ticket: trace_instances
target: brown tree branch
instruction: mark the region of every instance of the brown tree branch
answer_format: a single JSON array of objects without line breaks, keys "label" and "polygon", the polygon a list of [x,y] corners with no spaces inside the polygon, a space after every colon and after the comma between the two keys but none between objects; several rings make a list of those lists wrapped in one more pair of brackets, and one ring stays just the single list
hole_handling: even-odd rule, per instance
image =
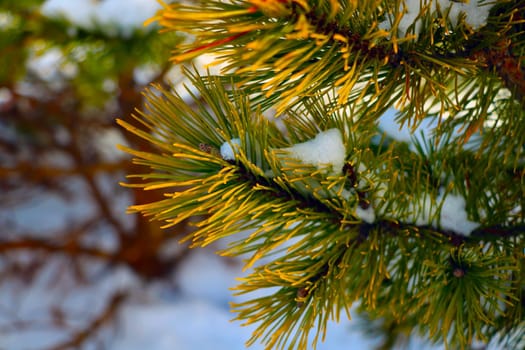
[{"label": "brown tree branch", "polygon": [[93,176],[99,173],[111,173],[121,171],[130,164],[128,159],[117,162],[96,163],[82,166],[82,168],[78,167],[70,168],[63,168],[44,166],[34,166],[36,165],[26,161],[19,162],[15,167],[0,167],[0,178],[8,178],[14,176],[18,178],[22,176],[34,182],[37,182],[51,178],[55,179],[61,177],[65,177],[78,175],[82,173]]},{"label": "brown tree branch", "polygon": [[69,339],[61,343],[51,347],[47,350],[63,350],[78,349],[88,340],[104,325],[112,320],[123,302],[124,302],[127,296],[125,292],[116,292],[109,300],[106,308],[99,316],[95,318],[83,329],[77,332],[73,333]]},{"label": "brown tree branch", "polygon": [[0,254],[5,254],[17,250],[43,251],[58,254],[64,254],[72,256],[84,255],[85,256],[99,258],[110,261],[114,258],[115,254],[96,248],[81,246],[78,241],[74,240],[64,243],[54,243],[47,240],[36,238],[24,238],[19,240],[9,241],[0,241]]}]

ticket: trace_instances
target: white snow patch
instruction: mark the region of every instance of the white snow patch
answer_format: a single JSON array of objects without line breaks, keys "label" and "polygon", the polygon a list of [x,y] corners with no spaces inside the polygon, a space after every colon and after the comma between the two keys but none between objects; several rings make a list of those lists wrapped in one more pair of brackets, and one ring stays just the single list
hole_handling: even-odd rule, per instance
[{"label": "white snow patch", "polygon": [[431,210],[437,206],[433,205],[431,195],[426,194],[419,198],[413,202],[409,206],[409,210],[410,214],[407,220],[408,223],[412,223],[419,226],[431,225],[434,220],[432,220],[433,216],[433,210]]},{"label": "white snow patch", "polygon": [[38,45],[33,45],[30,49],[30,58],[27,60],[26,65],[29,71],[37,77],[45,82],[52,87],[61,87],[64,79],[72,79],[78,74],[78,68],[77,64],[66,57],[60,48],[56,47],[45,48]]},{"label": "white snow patch", "polygon": [[87,0],[83,1],[59,0],[48,0],[42,5],[41,10],[42,14],[49,17],[63,17],[72,23],[83,28],[91,28],[93,24],[94,11],[97,5],[95,2]]},{"label": "white snow patch", "polygon": [[441,6],[450,7],[449,17],[453,24],[457,25],[462,14],[465,14],[466,18],[465,19],[466,23],[472,27],[472,29],[477,30],[486,24],[490,9],[496,4],[496,1],[480,0],[470,0],[463,3],[446,0],[440,0]]},{"label": "white snow patch", "polygon": [[310,164],[315,166],[319,169],[332,168],[332,172],[336,173],[341,171],[344,165],[346,154],[346,150],[340,130],[334,128],[318,133],[315,138],[305,142],[293,145],[293,146],[282,150],[289,152],[292,157],[297,159],[306,164]]},{"label": "white snow patch", "polygon": [[[462,15],[465,15],[465,22],[475,31],[486,24],[490,9],[496,2],[492,2],[485,0],[471,0],[464,3],[448,0],[403,0],[400,11],[404,13],[398,25],[398,37],[405,37],[410,26],[414,25],[414,33],[416,36],[421,33],[422,20],[418,17],[422,9],[428,6],[431,12],[435,14],[438,7],[443,14],[448,13],[448,18],[453,25],[457,25]],[[380,29],[390,30],[392,18],[380,23]]]},{"label": "white snow patch", "polygon": [[37,75],[41,79],[47,82],[52,82],[60,78],[60,67],[64,59],[64,57],[61,50],[57,48],[51,48],[40,54],[33,51],[30,58],[27,62],[27,67],[32,73]]},{"label": "white snow patch", "polygon": [[415,129],[411,130],[406,124],[401,127],[399,123],[395,121],[396,114],[395,116],[396,111],[394,108],[390,108],[381,116],[378,122],[379,128],[391,137],[397,141],[410,143],[412,148],[414,142],[421,143],[432,134],[433,130],[438,126],[438,122],[431,118],[423,119]]},{"label": "white snow patch", "polygon": [[235,150],[234,148],[240,147],[241,143],[240,139],[236,138],[234,138],[229,141],[225,142],[221,145],[220,150],[221,157],[225,160],[235,160]]},{"label": "white snow patch", "polygon": [[440,217],[440,224],[441,228],[454,231],[455,232],[467,236],[475,229],[479,226],[479,224],[468,220],[466,209],[466,200],[461,196],[449,194],[445,198],[442,207]]},{"label": "white snow patch", "polygon": [[0,106],[1,106],[8,103],[9,102],[13,99],[13,94],[9,88],[5,87],[1,87],[0,90]]},{"label": "white snow patch", "polygon": [[[469,236],[471,232],[479,226],[479,223],[473,222],[469,220],[466,210],[466,201],[462,196],[451,194],[445,196],[439,195],[434,203],[430,195],[426,194],[410,206],[412,213],[407,222],[422,226],[429,225],[437,228],[438,227],[455,232],[464,236]],[[437,209],[441,207],[439,222],[437,219]]]},{"label": "white snow patch", "polygon": [[82,0],[47,0],[41,7],[42,14],[49,17],[63,17],[69,21],[74,25],[86,29],[101,28],[109,35],[114,36],[122,35],[124,37],[130,37],[133,31],[144,28],[144,22],[155,15],[155,14],[161,7],[159,2],[151,0],[106,0],[102,1]]},{"label": "white snow patch", "polygon": [[358,205],[356,209],[356,215],[362,220],[367,223],[371,224],[374,222],[376,218],[374,209],[373,208],[371,204],[367,209],[360,208],[362,207]]}]

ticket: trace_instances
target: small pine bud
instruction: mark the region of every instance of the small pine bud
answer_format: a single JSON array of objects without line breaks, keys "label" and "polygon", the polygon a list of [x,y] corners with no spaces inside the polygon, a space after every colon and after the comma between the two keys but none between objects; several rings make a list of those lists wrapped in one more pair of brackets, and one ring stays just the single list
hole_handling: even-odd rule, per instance
[{"label": "small pine bud", "polygon": [[216,148],[208,144],[204,143],[200,143],[199,145],[199,149],[202,151],[215,156],[219,156],[221,155],[219,150]]},{"label": "small pine bud", "polygon": [[456,278],[460,278],[464,276],[465,274],[465,270],[462,268],[456,267],[458,268],[454,268],[453,273],[453,274]]},{"label": "small pine bud", "polygon": [[342,172],[343,170],[343,175],[347,176],[346,177],[346,183],[348,187],[352,188],[357,186],[357,174],[352,164],[348,162],[343,166]]},{"label": "small pine bud", "polygon": [[299,308],[303,306],[305,298],[307,297],[309,292],[308,291],[305,287],[303,287],[298,289],[296,295],[297,307]]}]

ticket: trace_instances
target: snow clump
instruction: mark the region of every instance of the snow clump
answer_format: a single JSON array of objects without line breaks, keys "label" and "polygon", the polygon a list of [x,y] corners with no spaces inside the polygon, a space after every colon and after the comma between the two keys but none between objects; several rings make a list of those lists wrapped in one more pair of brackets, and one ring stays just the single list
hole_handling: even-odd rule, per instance
[{"label": "snow clump", "polygon": [[225,160],[235,160],[235,150],[234,148],[240,147],[241,143],[240,139],[239,138],[235,138],[225,142],[221,145],[220,150],[221,157]]},{"label": "snow clump", "polygon": [[355,213],[358,218],[365,222],[369,224],[371,224],[375,221],[376,217],[375,212],[371,204],[367,209],[363,209],[360,205],[358,205]]},{"label": "snow clump", "polygon": [[479,226],[479,224],[468,220],[468,216],[466,210],[466,200],[461,196],[449,194],[445,198],[441,209],[440,218],[440,224],[441,228],[454,231],[465,236],[469,236],[471,232]]},{"label": "snow clump", "polygon": [[[445,196],[439,195],[437,199],[437,203],[433,205],[430,195],[426,194],[410,206],[412,213],[406,221],[408,223],[412,223],[419,226],[424,226],[428,225],[436,228],[439,227],[445,230],[449,230],[464,236],[469,236],[480,224],[469,220],[466,210],[466,201],[462,196],[451,194]],[[437,220],[436,209],[441,207],[439,221]]]},{"label": "snow clump", "polygon": [[326,169],[331,167],[333,173],[338,173],[342,171],[344,165],[346,154],[346,150],[340,130],[334,128],[319,133],[312,139],[305,142],[296,144],[283,150],[289,153],[291,157],[297,159],[306,164],[310,164],[315,166],[319,169]]}]

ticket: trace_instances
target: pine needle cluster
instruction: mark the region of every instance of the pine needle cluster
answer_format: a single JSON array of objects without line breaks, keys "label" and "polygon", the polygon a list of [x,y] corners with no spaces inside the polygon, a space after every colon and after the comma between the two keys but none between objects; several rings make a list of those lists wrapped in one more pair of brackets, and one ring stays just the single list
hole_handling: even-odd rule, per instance
[{"label": "pine needle cluster", "polygon": [[[325,337],[327,321],[348,315],[352,306],[399,329],[418,332],[430,340],[465,349],[477,340],[487,343],[497,338],[516,347],[525,340],[519,336],[503,336],[523,332],[525,197],[525,1],[499,1],[491,6],[487,21],[479,28],[473,28],[464,13],[452,19],[452,2],[446,8],[424,0],[412,25],[402,28],[404,1],[300,0],[205,0],[195,3],[171,3],[155,18],[166,31],[186,32],[192,40],[175,48],[173,61],[180,64],[205,53],[213,53],[224,67],[222,76],[201,76],[190,69],[184,71],[198,93],[188,87],[193,99],[188,103],[178,93],[155,86],[147,94],[147,108],[135,115],[141,129],[120,120],[120,124],[156,147],[156,153],[124,149],[135,156],[135,162],[150,169],[144,174],[131,174],[128,186],[165,191],[165,200],[131,208],[171,226],[192,217],[196,230],[186,238],[194,248],[228,237],[239,238],[220,254],[246,257],[246,267],[253,271],[235,289],[241,294],[268,290],[267,294],[232,306],[239,320],[258,325],[248,345],[259,340],[269,349],[304,349]],[[321,132],[340,136],[344,154],[343,165],[322,166],[305,161],[292,152],[294,146],[314,140]],[[394,106],[398,110],[396,122],[415,129],[424,119],[434,120],[433,133],[410,145],[388,135],[377,125],[381,115]],[[467,229],[446,222],[448,203],[464,200]],[[277,118],[267,117],[275,109]],[[226,157],[225,147],[234,154]]]}]

